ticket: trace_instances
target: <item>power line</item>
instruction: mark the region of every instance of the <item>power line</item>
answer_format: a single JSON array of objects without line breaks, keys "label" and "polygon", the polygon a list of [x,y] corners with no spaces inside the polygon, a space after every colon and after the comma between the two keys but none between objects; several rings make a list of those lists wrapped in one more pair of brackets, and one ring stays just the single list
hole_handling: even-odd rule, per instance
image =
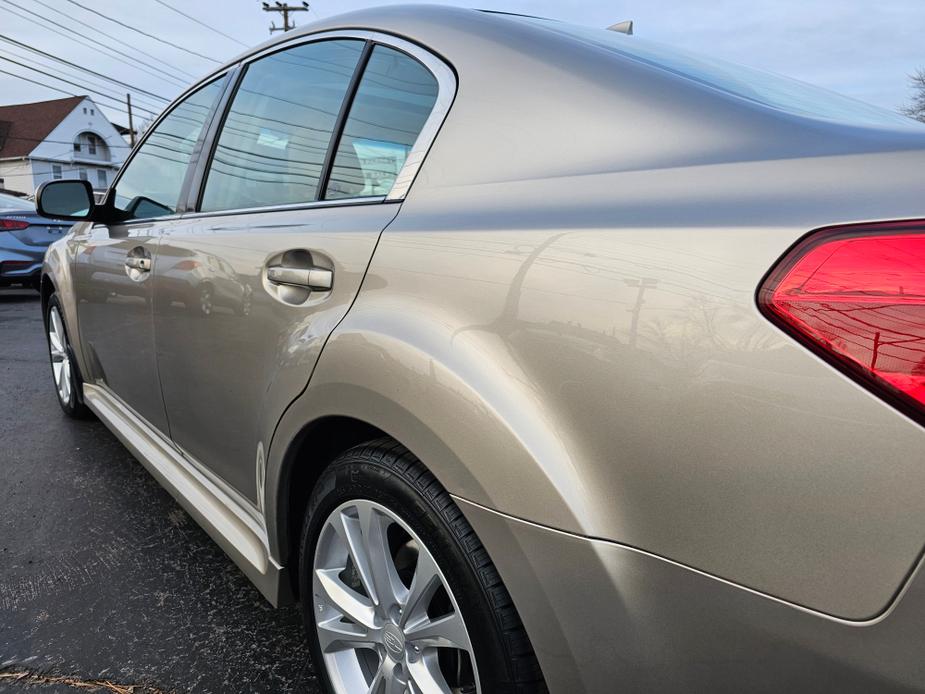
[{"label": "power line", "polygon": [[[77,95],[57,87],[17,74],[4,70],[0,67],[0,73],[38,85],[69,96],[77,96]],[[127,113],[126,110],[114,107],[104,104],[108,108],[123,113]]]},{"label": "power line", "polygon": [[249,45],[194,17],[186,13],[174,6],[162,0],[154,0],[158,3],[165,7],[197,24],[206,28],[244,47],[249,47]]},{"label": "power line", "polygon": [[208,60],[220,65],[223,61],[215,59],[166,40],[137,28],[133,26],[88,7],[74,0],[67,0],[72,4],[111,22],[164,44],[198,57]]},{"label": "power line", "polygon": [[[34,61],[32,64],[49,70],[48,75],[56,79],[62,74],[66,77],[75,79],[82,80],[81,84],[107,91],[111,89],[111,85],[100,84],[98,81],[92,81],[86,77],[81,75],[72,75],[68,73],[57,73],[58,67],[41,61],[36,58],[0,50],[0,59],[4,59],[8,60],[12,57],[18,59]],[[156,111],[160,111],[163,107],[163,105],[149,103],[145,100],[141,105]]]},{"label": "power line", "polygon": [[[135,51],[155,61],[154,68],[159,70],[166,66],[180,75],[172,75],[170,76],[185,83],[187,79],[194,79],[195,75],[176,66],[125,41],[104,31],[96,26],[72,15],[67,14],[58,8],[52,6],[43,0],[33,0],[46,8],[99,34],[117,42],[133,51]],[[47,21],[53,21],[46,18]],[[3,0],[9,2],[11,0]]]},{"label": "power line", "polygon": [[[55,86],[50,85],[24,76],[1,69],[0,68],[0,73],[38,85],[69,96],[79,96],[70,92]],[[119,107],[111,106],[107,104],[103,104],[105,107],[124,114],[127,114],[126,109]],[[105,97],[111,99],[114,97]],[[121,105],[121,101],[117,102]]]},{"label": "power line", "polygon": [[[61,31],[52,27],[40,25],[42,28],[57,34],[79,44],[95,50],[101,50],[120,61],[126,59],[139,64],[133,66],[137,69],[166,81],[172,82],[179,86],[186,86],[188,80],[176,77],[160,68],[151,65],[117,49],[105,45],[98,40],[80,33],[75,30],[43,17],[29,10],[25,10],[39,20],[64,28],[68,31]],[[2,7],[6,11],[33,24],[34,20],[7,7]],[[77,39],[73,35],[87,39],[90,43]],[[0,0],[8,4],[14,4],[7,0]],[[152,68],[151,70],[138,65],[144,65]]]},{"label": "power line", "polygon": [[[86,85],[71,81],[62,77],[45,72],[37,68],[6,57],[0,56],[0,59],[18,66],[38,73],[43,76],[51,78],[100,96],[101,98],[105,98],[113,100],[121,104],[121,98],[117,98],[105,93],[92,89]],[[158,112],[145,108],[139,107],[139,109],[148,112],[151,116],[156,116]]]},{"label": "power line", "polygon": [[55,55],[51,54],[18,41],[0,33],[0,40],[13,44],[21,48],[46,57],[80,71],[85,72],[136,92],[169,103],[171,99],[108,76],[77,64]]}]

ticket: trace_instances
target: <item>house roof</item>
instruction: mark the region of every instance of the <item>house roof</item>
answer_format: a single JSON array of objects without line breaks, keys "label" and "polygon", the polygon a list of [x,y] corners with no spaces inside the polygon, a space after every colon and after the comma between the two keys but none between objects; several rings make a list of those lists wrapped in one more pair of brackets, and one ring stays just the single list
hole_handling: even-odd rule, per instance
[{"label": "house roof", "polygon": [[26,156],[40,144],[64,118],[70,114],[86,97],[81,95],[54,100],[30,103],[0,106],[0,158]]}]

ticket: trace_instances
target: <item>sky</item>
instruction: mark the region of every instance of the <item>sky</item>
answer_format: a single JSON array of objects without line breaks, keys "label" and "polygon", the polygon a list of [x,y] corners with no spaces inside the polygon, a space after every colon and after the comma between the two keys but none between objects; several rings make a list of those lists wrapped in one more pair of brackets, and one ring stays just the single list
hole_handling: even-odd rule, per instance
[{"label": "sky", "polygon": [[[638,0],[634,2],[606,2],[602,0],[476,0],[478,7],[550,17],[584,25],[605,27],[618,21],[633,19],[636,35],[688,50],[786,75],[895,110],[912,97],[907,76],[918,68],[925,68],[925,0]],[[163,98],[170,99],[221,62],[268,38],[270,21],[280,24],[280,15],[262,12],[259,0],[35,0],[0,0],[0,35],[63,58]],[[0,73],[0,104],[20,103],[88,93],[114,122],[125,125],[124,88],[84,76],[0,39],[0,69],[59,87],[68,94]],[[299,27],[352,9],[395,3],[386,0],[314,0],[310,11],[294,15]],[[159,110],[166,102],[133,89],[133,101],[139,109]],[[105,15],[177,45],[171,47],[100,16]],[[78,84],[64,84],[23,65],[63,76]],[[439,4],[473,6],[464,0],[436,0]],[[176,13],[176,7],[204,24],[199,24]],[[125,55],[108,54],[101,45]],[[86,90],[95,89],[111,99]]]}]

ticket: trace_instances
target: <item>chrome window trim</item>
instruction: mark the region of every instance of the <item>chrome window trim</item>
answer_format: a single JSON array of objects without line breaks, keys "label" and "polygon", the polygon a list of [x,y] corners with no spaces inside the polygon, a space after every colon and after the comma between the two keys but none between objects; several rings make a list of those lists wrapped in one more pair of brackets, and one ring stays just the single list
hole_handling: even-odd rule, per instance
[{"label": "chrome window trim", "polygon": [[386,200],[391,201],[404,200],[451,107],[456,95],[457,83],[455,74],[448,65],[431,53],[407,41],[393,37],[389,42],[376,42],[402,51],[421,62],[437,80],[438,94],[432,109],[390,191],[386,196]]},{"label": "chrome window trim", "polygon": [[[270,206],[255,207],[210,211],[191,211],[158,217],[133,219],[120,222],[119,226],[151,225],[162,222],[170,221],[196,219],[239,214],[251,214],[255,213],[295,211],[306,209],[379,204],[386,202],[397,202],[389,200],[384,196],[375,196],[357,197],[286,204]],[[92,228],[110,226],[110,223],[94,222]]]},{"label": "chrome window trim", "polygon": [[[404,200],[454,101],[457,89],[457,81],[455,73],[444,61],[428,50],[410,41],[383,32],[368,30],[333,30],[300,36],[268,47],[261,51],[245,58],[240,63],[245,66],[266,56],[300,45],[325,40],[344,38],[363,40],[399,50],[420,62],[436,79],[438,86],[437,98],[427,119],[384,201],[392,202]],[[373,200],[372,196],[365,198],[354,198],[350,200]],[[316,202],[333,202],[321,200]]]},{"label": "chrome window trim", "polygon": [[357,197],[327,200],[322,200],[266,206],[207,211],[189,212],[182,215],[182,219],[192,219],[240,214],[292,211],[306,209],[377,204],[387,201],[385,196],[375,196]]}]

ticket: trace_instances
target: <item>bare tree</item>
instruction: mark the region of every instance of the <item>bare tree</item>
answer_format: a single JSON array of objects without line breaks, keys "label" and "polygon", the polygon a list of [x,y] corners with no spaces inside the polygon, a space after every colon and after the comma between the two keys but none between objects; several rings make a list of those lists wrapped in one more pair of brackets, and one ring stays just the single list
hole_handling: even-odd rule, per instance
[{"label": "bare tree", "polygon": [[920,69],[910,76],[910,80],[914,93],[911,103],[901,108],[902,113],[914,119],[925,122],[925,69]]}]

